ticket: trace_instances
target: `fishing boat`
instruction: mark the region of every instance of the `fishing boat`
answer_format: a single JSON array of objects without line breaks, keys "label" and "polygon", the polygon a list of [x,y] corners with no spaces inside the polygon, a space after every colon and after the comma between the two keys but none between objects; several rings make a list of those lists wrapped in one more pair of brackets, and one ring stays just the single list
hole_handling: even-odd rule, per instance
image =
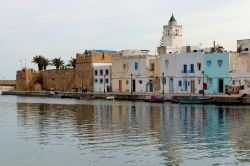
[{"label": "fishing boat", "polygon": [[114,100],[116,98],[113,96],[110,96],[106,97],[106,100]]},{"label": "fishing boat", "polygon": [[152,95],[154,96],[150,96],[150,98],[143,100],[146,102],[150,102],[159,103],[163,103],[164,101],[164,96],[160,97],[156,96]]},{"label": "fishing boat", "polygon": [[179,101],[180,104],[206,104],[210,103],[210,101],[211,97],[205,96],[188,96],[190,97],[181,98]]},{"label": "fishing boat", "polygon": [[54,98],[61,98],[62,97],[61,93],[60,93],[56,91],[50,91],[49,93],[49,97]]}]

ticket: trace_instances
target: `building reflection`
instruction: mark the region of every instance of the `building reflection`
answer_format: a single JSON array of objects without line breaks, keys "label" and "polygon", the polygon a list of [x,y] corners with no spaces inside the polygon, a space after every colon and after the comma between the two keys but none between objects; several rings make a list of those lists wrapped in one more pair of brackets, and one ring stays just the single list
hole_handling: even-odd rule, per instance
[{"label": "building reflection", "polygon": [[18,123],[25,130],[24,139],[36,139],[42,144],[47,144],[53,139],[65,139],[65,137],[77,138],[79,144],[79,148],[83,149],[87,147],[109,143],[110,148],[127,148],[132,145],[137,147],[150,146],[154,145],[163,160],[165,165],[182,165],[186,159],[189,153],[199,153],[199,150],[208,150],[206,155],[212,158],[228,154],[232,148],[235,155],[239,160],[246,161],[250,158],[250,145],[249,141],[250,135],[250,112],[247,107],[243,109],[238,107],[223,107],[211,105],[176,105],[167,103],[163,104],[152,104],[141,102],[115,102],[115,103],[99,100],[93,104],[85,105],[41,104],[17,103],[17,111]]}]

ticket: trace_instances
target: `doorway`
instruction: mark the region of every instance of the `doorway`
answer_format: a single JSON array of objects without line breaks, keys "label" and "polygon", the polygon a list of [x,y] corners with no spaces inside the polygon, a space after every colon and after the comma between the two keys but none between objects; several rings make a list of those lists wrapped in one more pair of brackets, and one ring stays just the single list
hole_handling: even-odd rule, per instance
[{"label": "doorway", "polygon": [[218,93],[224,93],[224,80],[222,79],[218,79]]},{"label": "doorway", "polygon": [[169,81],[169,93],[173,93],[174,91],[174,84],[172,76]]},{"label": "doorway", "polygon": [[190,83],[191,81],[191,93],[194,94],[195,92],[195,80],[191,80]]},{"label": "doorway", "polygon": [[133,79],[132,82],[132,92],[135,92],[136,90],[136,80]]},{"label": "doorway", "polygon": [[119,91],[122,92],[122,80],[119,80]]}]

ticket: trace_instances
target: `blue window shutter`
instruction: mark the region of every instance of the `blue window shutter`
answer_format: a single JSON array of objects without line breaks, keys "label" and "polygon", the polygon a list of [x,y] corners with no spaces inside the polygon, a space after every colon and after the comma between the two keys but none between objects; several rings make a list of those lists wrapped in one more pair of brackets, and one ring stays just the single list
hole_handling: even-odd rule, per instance
[{"label": "blue window shutter", "polygon": [[194,64],[192,64],[190,65],[191,71],[191,73],[194,73]]},{"label": "blue window shutter", "polygon": [[179,80],[178,85],[180,87],[182,87],[182,82],[183,81]]}]

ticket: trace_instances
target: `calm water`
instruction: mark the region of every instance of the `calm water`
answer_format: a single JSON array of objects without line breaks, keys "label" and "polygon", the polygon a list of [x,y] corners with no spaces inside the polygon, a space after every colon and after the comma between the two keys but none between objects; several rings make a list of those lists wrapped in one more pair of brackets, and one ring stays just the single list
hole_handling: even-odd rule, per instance
[{"label": "calm water", "polygon": [[186,166],[203,165],[250,165],[250,107],[244,106],[183,105],[164,103],[166,104],[153,104],[141,102],[129,102],[107,101],[102,100],[90,101],[63,99],[32,98],[28,97],[4,96],[0,96],[0,165],[17,166],[70,166],[68,165],[76,166],[81,165],[96,166],[131,166],[136,165],[147,166],[164,165],[169,166],[182,165]]}]

